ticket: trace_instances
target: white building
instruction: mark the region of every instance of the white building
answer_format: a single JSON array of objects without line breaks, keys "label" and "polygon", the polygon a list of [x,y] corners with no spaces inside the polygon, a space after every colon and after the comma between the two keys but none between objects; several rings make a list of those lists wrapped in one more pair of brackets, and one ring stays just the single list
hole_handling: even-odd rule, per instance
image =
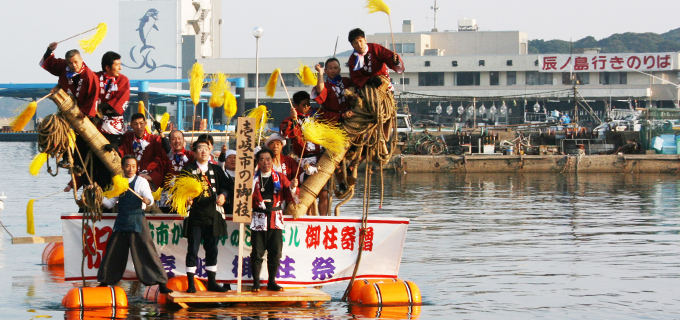
[{"label": "white building", "polygon": [[[602,54],[596,49],[573,55],[544,55],[528,54],[528,38],[526,32],[514,31],[493,32],[474,31],[413,32],[413,25],[408,20],[403,23],[402,33],[394,33],[395,48],[404,58],[406,72],[400,75],[392,72],[392,79],[397,90],[396,94],[402,104],[407,104],[415,119],[432,119],[442,123],[465,121],[466,114],[436,114],[435,109],[438,105],[450,106],[471,105],[474,98],[476,107],[507,104],[510,124],[523,121],[523,114],[538,103],[542,112],[556,110],[573,114],[574,108],[572,78],[578,79],[577,90],[600,118],[605,118],[607,108],[652,107],[675,107],[680,93],[676,84],[680,81],[679,53]],[[295,75],[300,62],[313,68],[315,64],[324,62],[328,57],[260,58],[259,86],[263,87],[274,69],[281,68],[289,92],[312,89],[302,85]],[[255,90],[255,59],[202,59],[206,73],[224,72],[234,77],[247,78],[246,109],[254,108]],[[285,91],[278,89],[274,98],[267,98],[260,89],[260,101],[266,105],[288,103]],[[391,48],[391,35],[382,33],[367,36],[367,40]],[[461,30],[476,30],[467,18]],[[480,118],[498,118],[484,111]],[[349,60],[346,54],[337,58],[342,62]],[[348,76],[347,64],[341,74]],[[586,115],[585,111],[578,111],[583,120]],[[283,110],[282,116],[287,112],[287,108],[269,108]]]}]

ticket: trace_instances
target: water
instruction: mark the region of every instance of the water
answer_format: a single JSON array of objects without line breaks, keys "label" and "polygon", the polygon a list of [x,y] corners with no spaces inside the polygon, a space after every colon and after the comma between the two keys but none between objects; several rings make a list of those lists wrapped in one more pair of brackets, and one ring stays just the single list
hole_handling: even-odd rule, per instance
[{"label": "water", "polygon": [[[680,250],[678,238],[680,185],[676,175],[585,174],[479,174],[457,175],[431,174],[387,174],[385,181],[385,204],[382,210],[377,209],[378,192],[376,187],[371,196],[376,208],[372,212],[377,215],[407,217],[411,219],[399,277],[415,282],[420,288],[424,303],[416,317],[423,319],[592,318],[623,319],[671,319],[680,314]],[[30,319],[39,316],[70,317],[60,305],[64,293],[80,283],[65,283],[59,279],[61,271],[39,265],[44,245],[12,245],[8,235],[0,237],[0,311],[4,319]],[[0,157],[0,190],[8,196],[0,219],[15,236],[25,236],[25,209],[27,200],[62,190],[70,178],[62,172],[55,179],[44,172],[36,179],[27,173],[28,162],[37,151],[34,143],[1,143],[5,152]],[[353,308],[340,301],[344,284],[323,287],[334,299],[320,307],[275,309],[268,307],[166,309],[130,296],[131,307],[127,315],[132,318],[192,318],[215,319],[242,317],[247,318],[304,318],[347,319],[376,316]],[[74,208],[70,194],[61,193],[35,202],[36,230],[38,235],[61,235],[60,215]],[[360,195],[343,208],[343,215],[355,215],[361,211]],[[406,318],[406,314],[397,310],[382,310],[382,314],[390,318]]]}]

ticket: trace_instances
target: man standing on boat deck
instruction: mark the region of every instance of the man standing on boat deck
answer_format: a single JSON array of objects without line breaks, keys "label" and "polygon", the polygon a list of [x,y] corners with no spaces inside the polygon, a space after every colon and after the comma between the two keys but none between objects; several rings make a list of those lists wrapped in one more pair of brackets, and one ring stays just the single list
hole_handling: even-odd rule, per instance
[{"label": "man standing on boat deck", "polygon": [[165,287],[168,279],[153,242],[148,224],[144,214],[145,206],[153,204],[153,197],[147,181],[137,176],[137,161],[133,155],[125,155],[122,160],[124,175],[128,180],[130,189],[119,196],[111,199],[104,198],[103,204],[108,208],[112,208],[118,203],[118,212],[114,225],[113,232],[108,240],[106,250],[98,271],[97,278],[101,286],[115,285],[121,280],[126,268],[129,252],[131,253],[137,277],[142,283],[148,286],[158,284],[160,293],[169,293],[173,291]]},{"label": "man standing on boat deck", "polygon": [[146,119],[144,115],[140,113],[134,113],[131,118],[131,125],[133,130],[125,133],[120,141],[119,152],[122,156],[129,154],[133,154],[139,163],[137,171],[140,177],[144,178],[150,182],[153,191],[158,187],[162,187],[163,179],[163,170],[164,165],[168,160],[168,156],[163,147],[161,138],[146,131]]},{"label": "man standing on boat deck", "polygon": [[[177,176],[185,165],[194,161],[195,161],[194,153],[190,150],[185,149],[186,142],[185,141],[183,132],[179,130],[172,130],[169,135],[171,150],[167,155],[169,160],[164,164],[163,175],[163,185],[158,187],[164,187],[171,182],[173,178]],[[165,188],[161,194],[161,198],[159,202],[159,207],[163,213],[170,213],[170,207],[168,203],[168,194]]]},{"label": "man standing on boat deck", "polygon": [[[389,79],[389,72],[388,68],[400,73],[404,73],[404,63],[399,55],[378,44],[372,43],[367,43],[364,32],[361,29],[357,28],[350,31],[348,39],[354,49],[353,53],[350,57],[348,63],[350,70],[350,77],[358,89],[367,84],[371,84],[378,88],[382,84],[382,80],[377,76],[384,76]],[[389,88],[391,92],[393,89],[390,79]]]},{"label": "man standing on boat deck", "polygon": [[233,184],[229,184],[224,171],[220,166],[210,163],[210,153],[211,147],[205,138],[195,141],[194,153],[197,161],[186,164],[179,176],[186,175],[198,176],[203,190],[199,196],[190,200],[189,216],[184,219],[184,235],[187,239],[188,245],[185,264],[188,280],[188,286],[187,293],[195,293],[194,276],[197,270],[198,252],[202,241],[205,254],[205,268],[208,278],[207,290],[217,292],[225,292],[230,288],[221,286],[216,281],[218,246],[219,237],[227,235],[227,227],[223,207],[227,197],[233,197]]}]

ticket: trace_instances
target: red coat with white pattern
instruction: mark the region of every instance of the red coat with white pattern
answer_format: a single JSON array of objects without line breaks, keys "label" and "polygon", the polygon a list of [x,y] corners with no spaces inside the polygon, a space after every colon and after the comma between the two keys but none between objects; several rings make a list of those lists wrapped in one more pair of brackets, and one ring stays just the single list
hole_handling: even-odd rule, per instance
[{"label": "red coat with white pattern", "polygon": [[353,87],[353,83],[351,79],[343,76],[341,80],[337,85],[327,79],[324,84],[324,88],[321,92],[317,92],[316,87],[312,88],[311,98],[323,107],[322,117],[327,120],[338,122],[342,119],[342,115],[351,108],[348,100],[344,95],[344,91],[346,88]]},{"label": "red coat with white pattern", "polygon": [[[133,131],[128,131],[123,136],[120,141],[119,151],[121,155],[132,154],[138,159],[137,174],[145,172],[151,177],[156,187],[163,187],[163,169],[167,161],[169,161],[168,156],[163,148],[161,138],[146,131],[141,139],[137,139]],[[132,145],[137,142],[137,149]]]},{"label": "red coat with white pattern", "polygon": [[[267,226],[266,215],[261,209],[266,209],[266,205],[260,192],[261,184],[260,173],[258,170],[254,177],[254,184],[252,200],[253,208],[251,223],[251,230],[256,231],[267,231]],[[298,203],[299,188],[295,189],[294,194],[290,189],[290,182],[285,175],[277,172],[272,169],[272,178],[276,175],[281,186],[280,190],[274,190],[271,208],[281,207],[284,200],[289,203]],[[273,210],[270,215],[270,225],[272,229],[277,229],[281,230],[284,228],[283,211],[283,207],[279,210]]]},{"label": "red coat with white pattern", "polygon": [[97,125],[100,132],[109,134],[120,135],[124,134],[124,123],[123,114],[128,106],[130,94],[130,83],[126,76],[121,74],[117,77],[108,77],[104,71],[97,72],[99,83],[99,108],[103,115],[102,121]]},{"label": "red coat with white pattern", "polygon": [[362,88],[369,79],[375,76],[382,75],[389,78],[389,72],[388,68],[400,73],[404,72],[403,61],[400,56],[399,59],[400,63],[398,66],[394,64],[394,53],[381,45],[373,43],[367,43],[368,50],[364,56],[363,67],[359,68],[355,70],[356,63],[358,58],[354,53],[350,56],[348,63],[350,71],[350,77],[354,83],[358,88]]},{"label": "red coat with white pattern", "polygon": [[309,142],[305,142],[302,130],[301,129],[301,124],[306,117],[298,112],[296,111],[298,118],[296,119],[290,116],[283,120],[280,125],[280,134],[291,141],[293,150],[293,153],[300,157],[304,149],[304,158],[311,154],[320,155],[323,150],[321,146]]},{"label": "red coat with white pattern", "polygon": [[97,75],[84,63],[79,73],[71,78],[67,78],[67,72],[71,71],[68,69],[66,60],[56,58],[52,52],[49,56],[40,61],[40,66],[53,75],[58,76],[58,86],[67,93],[75,96],[77,104],[82,113],[88,116],[92,117],[96,116],[97,108],[97,104],[99,97],[99,83]]}]

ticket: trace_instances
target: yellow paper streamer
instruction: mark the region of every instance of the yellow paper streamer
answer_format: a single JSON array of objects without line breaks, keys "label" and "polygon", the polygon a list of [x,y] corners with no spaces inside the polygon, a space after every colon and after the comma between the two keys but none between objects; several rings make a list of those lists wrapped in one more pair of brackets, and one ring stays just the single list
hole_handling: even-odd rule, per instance
[{"label": "yellow paper streamer", "polygon": [[94,52],[95,50],[101,43],[106,36],[107,32],[107,23],[100,23],[97,27],[95,34],[91,38],[78,40],[81,48],[82,48],[84,52],[90,54]]},{"label": "yellow paper streamer", "polygon": [[140,114],[144,115],[146,114],[145,110],[145,106],[143,101],[140,100],[138,103],[138,113],[142,113]]},{"label": "yellow paper streamer", "polygon": [[129,184],[128,179],[119,174],[113,177],[113,183],[107,189],[103,194],[103,196],[110,199],[116,197],[117,197],[129,189]]},{"label": "yellow paper streamer", "polygon": [[154,201],[160,201],[161,195],[163,190],[164,189],[159,187],[156,191],[152,193]]},{"label": "yellow paper streamer", "polygon": [[250,111],[247,115],[247,117],[255,118],[256,120],[255,131],[258,135],[261,131],[260,131],[264,124],[266,124],[269,118],[269,113],[265,105],[261,105],[257,108],[255,108]]},{"label": "yellow paper streamer", "polygon": [[48,158],[48,154],[46,153],[40,153],[34,157],[29,166],[29,173],[34,176],[38,175],[40,170],[47,160]]},{"label": "yellow paper streamer", "polygon": [[37,107],[37,102],[32,100],[28,105],[19,115],[13,118],[10,124],[12,131],[16,132],[23,131],[24,128],[33,117],[36,111]]},{"label": "yellow paper streamer", "polygon": [[235,96],[228,90],[224,92],[225,102],[225,106],[224,110],[225,114],[228,118],[231,118],[236,114],[237,110],[237,102]]},{"label": "yellow paper streamer", "polygon": [[168,193],[171,209],[176,212],[181,216],[184,217],[188,216],[187,208],[189,199],[197,198],[202,193],[203,189],[198,176],[189,174],[185,174],[176,178],[174,183],[168,191]]},{"label": "yellow paper streamer", "polygon": [[276,88],[281,71],[278,67],[272,73],[266,85],[265,84],[266,94],[267,96],[272,97],[274,96],[276,89]]},{"label": "yellow paper streamer", "polygon": [[209,100],[209,104],[211,108],[216,108],[222,106],[225,102],[224,92],[228,89],[227,83],[226,79],[228,79],[226,75],[222,73],[218,73],[217,75],[212,77],[212,81],[209,89],[212,94]]},{"label": "yellow paper streamer", "polygon": [[167,112],[163,114],[160,122],[162,131],[166,131],[167,126],[169,121],[170,116]]},{"label": "yellow paper streamer", "polygon": [[317,74],[313,72],[312,71],[306,64],[305,66],[302,62],[298,62],[300,63],[300,67],[297,69],[295,69],[299,72],[296,74],[299,80],[304,84],[310,86],[316,85],[317,83]]},{"label": "yellow paper streamer", "polygon": [[302,129],[305,140],[324,147],[333,155],[341,153],[349,142],[345,131],[340,127],[323,121],[319,121],[310,117],[305,119],[302,125]]},{"label": "yellow paper streamer", "polygon": [[35,199],[30,199],[27,205],[26,215],[27,219],[27,233],[33,235],[35,235],[35,228],[33,210],[34,203]]},{"label": "yellow paper streamer", "polygon": [[200,63],[196,62],[193,66],[189,74],[190,92],[190,96],[192,101],[195,106],[200,102],[200,94],[202,90],[203,86],[204,76],[204,71],[203,67]]},{"label": "yellow paper streamer", "polygon": [[367,3],[366,8],[368,9],[368,13],[383,12],[389,15],[390,15],[390,8],[381,0],[367,0]]}]

